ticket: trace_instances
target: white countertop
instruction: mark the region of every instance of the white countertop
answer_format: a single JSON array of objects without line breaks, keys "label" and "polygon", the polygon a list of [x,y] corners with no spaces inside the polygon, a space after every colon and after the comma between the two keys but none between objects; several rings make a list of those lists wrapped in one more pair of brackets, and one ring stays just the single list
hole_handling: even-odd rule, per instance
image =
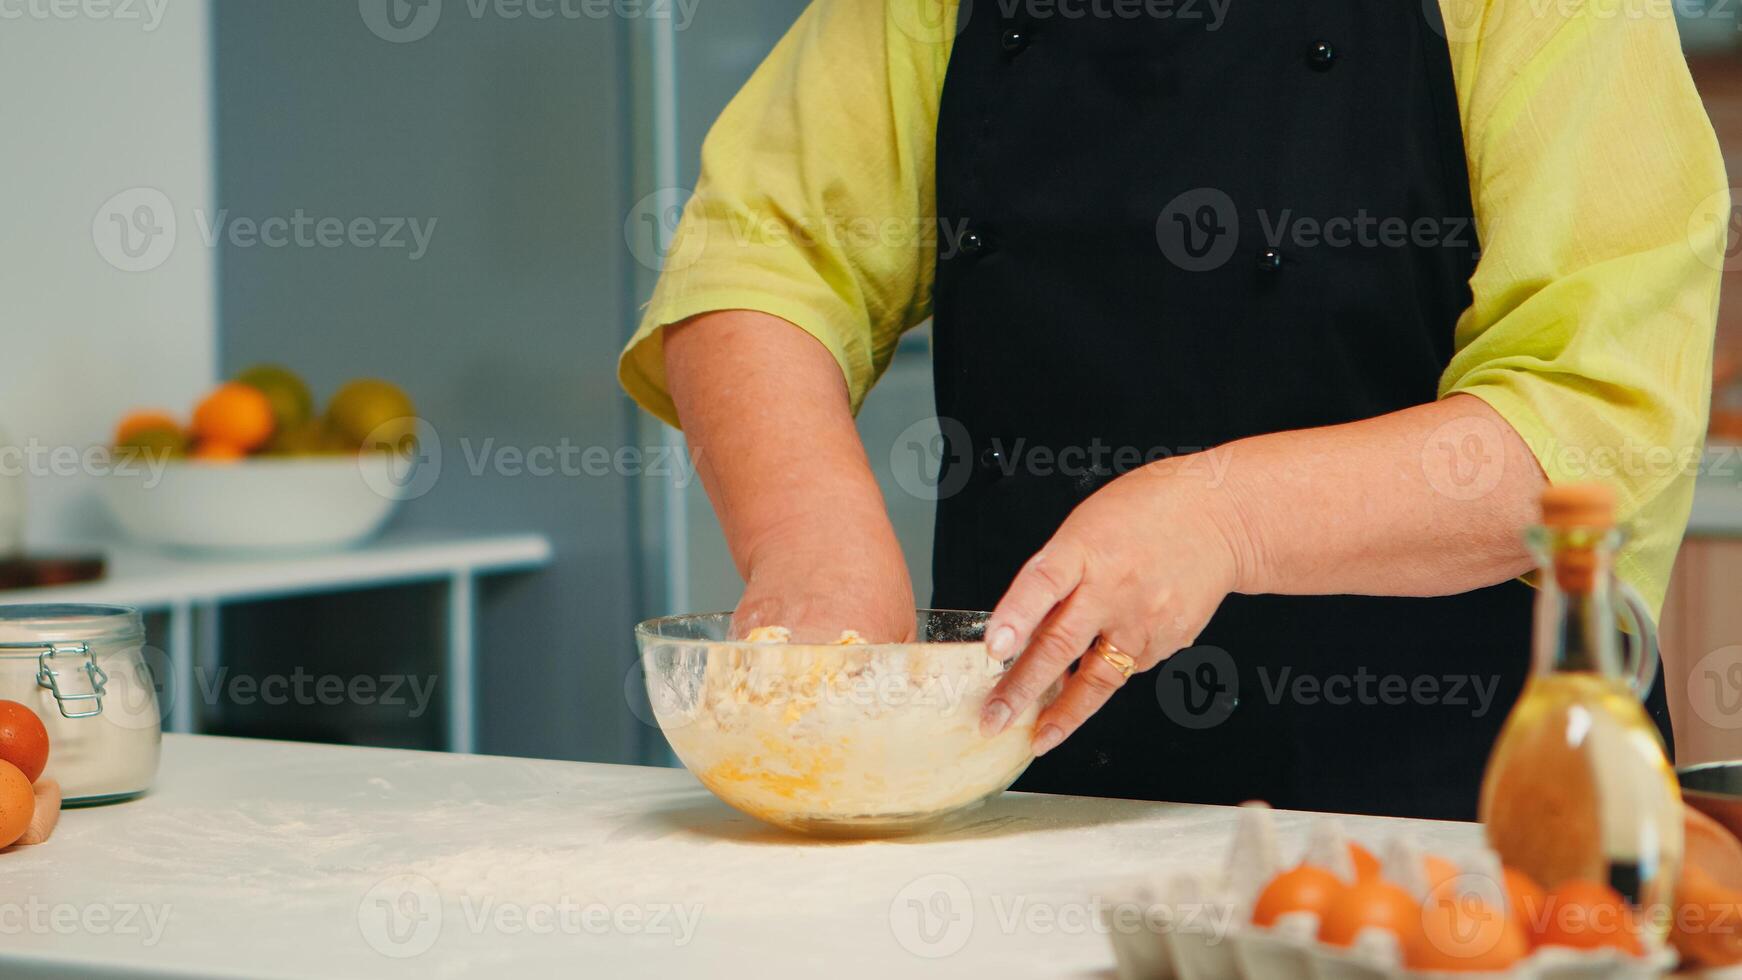
[{"label": "white countertop", "polygon": [[[68,812],[48,844],[0,852],[0,976],[384,977],[709,975],[718,977],[1109,976],[1113,963],[1107,939],[1091,926],[1090,899],[1101,884],[1220,855],[1231,833],[1235,810],[1008,793],[950,835],[883,842],[813,842],[771,831],[717,802],[684,771],[170,735],[156,791],[133,803]],[[1424,846],[1454,852],[1476,845],[1480,829],[1470,824],[1344,818],[1355,836],[1377,842],[1401,830],[1417,834]],[[1286,854],[1299,845],[1310,817],[1282,814]]]}]

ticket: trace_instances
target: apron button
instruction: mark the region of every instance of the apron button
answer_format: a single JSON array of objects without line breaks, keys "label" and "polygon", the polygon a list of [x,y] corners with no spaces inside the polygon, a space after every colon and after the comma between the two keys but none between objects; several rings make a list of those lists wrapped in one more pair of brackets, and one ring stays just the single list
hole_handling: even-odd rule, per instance
[{"label": "apron button", "polygon": [[1003,453],[994,447],[986,447],[979,455],[979,465],[982,471],[995,473],[1001,471],[1004,458]]},{"label": "apron button", "polygon": [[1021,53],[1030,44],[1030,36],[1028,32],[1020,28],[1008,28],[1001,34],[1001,49],[1008,55],[1014,56]]},{"label": "apron button", "polygon": [[985,236],[977,230],[969,230],[962,237],[960,243],[960,249],[963,255],[971,257],[979,255],[987,251],[990,245]]},{"label": "apron button", "polygon": [[1313,43],[1308,53],[1308,62],[1313,69],[1320,72],[1327,71],[1332,67],[1336,58],[1336,52],[1334,47],[1329,41],[1320,40]]},{"label": "apron button", "polygon": [[1259,271],[1265,273],[1276,273],[1280,271],[1283,265],[1283,255],[1279,250],[1272,248],[1266,248],[1259,253],[1257,263]]}]

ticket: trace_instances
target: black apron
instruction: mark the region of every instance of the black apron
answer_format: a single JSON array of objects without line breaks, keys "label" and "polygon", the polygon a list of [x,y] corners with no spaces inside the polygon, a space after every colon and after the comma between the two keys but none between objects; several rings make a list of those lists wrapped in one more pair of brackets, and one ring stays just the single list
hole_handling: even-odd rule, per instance
[{"label": "black apron", "polygon": [[[1436,4],[1375,0],[1274,0],[1228,5],[1219,24],[1207,2],[1123,3],[1106,0],[967,0],[943,92],[937,143],[939,258],[935,291],[935,387],[947,448],[937,515],[934,604],[941,608],[991,609],[1018,570],[1077,504],[1115,476],[1158,456],[1194,452],[1253,435],[1364,419],[1435,400],[1478,254],[1453,74]],[[1211,803],[1264,799],[1280,807],[1471,819],[1487,753],[1528,672],[1532,591],[1515,582],[1446,598],[1230,596],[1191,649],[1132,681],[1077,734],[1031,767],[1019,790]],[[1668,735],[1661,689],[1650,708]]]}]

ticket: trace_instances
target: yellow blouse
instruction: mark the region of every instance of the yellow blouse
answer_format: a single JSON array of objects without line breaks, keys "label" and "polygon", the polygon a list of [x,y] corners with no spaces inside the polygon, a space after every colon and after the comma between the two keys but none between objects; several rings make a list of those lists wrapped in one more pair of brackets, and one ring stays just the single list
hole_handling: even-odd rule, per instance
[{"label": "yellow blouse", "polygon": [[[1669,3],[1527,3],[1520,0],[1440,0],[1455,74],[1483,259],[1472,279],[1474,302],[1456,325],[1455,354],[1440,383],[1440,396],[1464,391],[1491,404],[1527,441],[1552,482],[1599,479],[1614,486],[1633,535],[1617,561],[1619,570],[1658,609],[1687,520],[1709,407],[1712,342],[1730,211],[1724,162],[1683,58]],[[815,0],[721,115],[704,144],[701,179],[672,240],[654,296],[619,365],[622,385],[647,410],[677,425],[664,379],[661,327],[715,309],[755,309],[790,321],[822,342],[842,365],[855,409],[889,363],[901,333],[927,319],[934,261],[934,140],[942,84],[954,36],[954,0]]]}]

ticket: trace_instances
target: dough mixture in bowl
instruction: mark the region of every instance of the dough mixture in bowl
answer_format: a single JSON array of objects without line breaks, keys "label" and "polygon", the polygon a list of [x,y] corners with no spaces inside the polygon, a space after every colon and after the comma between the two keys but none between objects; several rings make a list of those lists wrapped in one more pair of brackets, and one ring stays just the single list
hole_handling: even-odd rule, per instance
[{"label": "dough mixture in bowl", "polygon": [[987,696],[1006,669],[977,642],[868,645],[850,630],[834,645],[789,644],[781,627],[764,627],[738,643],[687,643],[666,650],[669,662],[649,666],[664,677],[651,691],[657,720],[680,759],[721,799],[761,820],[811,833],[884,834],[916,830],[951,812],[978,804],[1008,786],[1032,760],[1030,744],[1038,708],[1031,707],[998,736],[988,739],[979,733],[979,716]]}]

